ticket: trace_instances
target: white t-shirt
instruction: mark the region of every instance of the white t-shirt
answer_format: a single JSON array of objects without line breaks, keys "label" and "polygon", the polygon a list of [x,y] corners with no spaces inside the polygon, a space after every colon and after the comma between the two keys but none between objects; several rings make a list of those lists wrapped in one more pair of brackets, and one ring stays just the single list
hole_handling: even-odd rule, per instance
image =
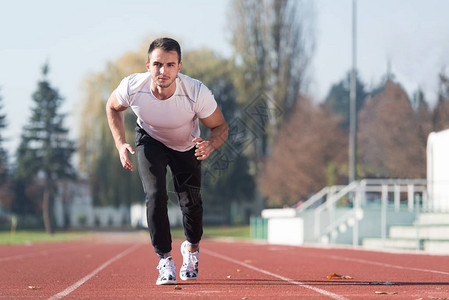
[{"label": "white t-shirt", "polygon": [[208,117],[215,111],[217,104],[211,91],[201,82],[186,75],[179,73],[176,82],[176,92],[169,98],[164,100],[160,100],[155,97],[151,90],[151,75],[147,72],[133,74],[123,79],[116,90],[116,96],[119,102],[122,106],[129,107],[133,110],[137,117],[137,123],[152,137],[161,142],[168,147],[177,151],[187,151],[194,147],[193,138],[200,136],[200,131],[198,118],[204,118]]}]

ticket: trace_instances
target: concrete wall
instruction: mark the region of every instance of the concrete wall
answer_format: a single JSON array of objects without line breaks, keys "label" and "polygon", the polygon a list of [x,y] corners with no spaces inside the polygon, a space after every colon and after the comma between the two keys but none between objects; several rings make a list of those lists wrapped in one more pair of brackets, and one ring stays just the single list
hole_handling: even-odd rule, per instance
[{"label": "concrete wall", "polygon": [[[313,211],[304,211],[298,216],[294,216],[291,209],[280,209],[276,210],[271,210],[267,213],[261,214],[268,219],[268,242],[272,244],[299,245],[306,243],[317,243],[322,242],[319,236],[318,241],[315,237],[315,215]],[[363,218],[358,221],[358,243],[359,245],[364,237],[381,237],[382,231],[381,212],[380,207],[375,208],[363,208]],[[393,225],[412,225],[415,219],[415,213],[406,211],[395,212],[392,208],[388,208],[386,215],[386,226],[385,230],[388,235],[388,228]],[[347,223],[335,229],[335,243],[353,245],[353,231],[354,227]],[[319,225],[322,232],[329,224],[329,214],[324,212],[321,216]],[[340,218],[352,210],[349,208],[336,208],[335,213],[335,219]],[[332,238],[329,233],[327,242],[331,242]]]},{"label": "concrete wall", "polygon": [[[135,228],[147,228],[148,226],[146,215],[146,206],[143,204],[132,204],[130,211],[130,218],[131,226]],[[182,226],[182,214],[179,206],[173,205],[168,205],[168,214],[171,227],[175,227]]]}]

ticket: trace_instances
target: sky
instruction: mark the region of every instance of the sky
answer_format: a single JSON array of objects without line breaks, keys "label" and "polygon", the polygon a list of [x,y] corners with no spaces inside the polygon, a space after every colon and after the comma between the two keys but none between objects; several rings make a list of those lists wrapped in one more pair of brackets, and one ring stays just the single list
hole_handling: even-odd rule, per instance
[{"label": "sky", "polygon": [[[135,51],[152,36],[172,36],[180,40],[183,51],[207,47],[226,57],[232,54],[229,25],[232,20],[229,11],[231,0],[94,0],[63,1],[59,0],[0,0],[0,95],[3,99],[3,109],[0,113],[6,114],[8,127],[2,134],[8,141],[4,144],[12,157],[15,153],[23,127],[28,121],[32,104],[31,94],[36,91],[37,83],[41,78],[41,66],[48,61],[50,67],[49,79],[53,87],[57,88],[65,100],[62,112],[69,113],[65,123],[75,141],[78,133],[77,114],[80,108],[80,87],[83,80],[90,72],[101,72],[107,62],[113,61],[128,51]],[[393,74],[411,95],[418,87],[423,89],[430,104],[435,102],[438,84],[438,73],[444,72],[449,52],[449,1],[435,0],[357,0],[357,68],[362,81],[369,87],[378,86],[390,63]],[[332,84],[339,82],[352,67],[352,0],[303,0],[315,3],[314,16],[315,50],[309,72],[310,83],[307,91],[313,99],[320,102],[324,99]]]}]

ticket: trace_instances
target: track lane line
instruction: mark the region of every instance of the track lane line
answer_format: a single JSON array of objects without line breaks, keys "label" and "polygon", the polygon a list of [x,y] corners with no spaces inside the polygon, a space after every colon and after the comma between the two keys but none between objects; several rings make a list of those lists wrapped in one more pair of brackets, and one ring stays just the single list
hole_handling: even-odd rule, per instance
[{"label": "track lane line", "polygon": [[286,282],[306,288],[314,291],[325,296],[335,299],[344,300],[348,299],[343,296],[321,289],[306,284],[283,276],[248,264],[226,256],[208,250],[201,247],[201,252],[214,257],[227,261],[240,265],[258,272],[267,275],[280,279]]},{"label": "track lane line", "polygon": [[[395,265],[387,263],[375,262],[363,259],[356,258],[342,257],[337,256],[333,255],[326,255],[326,258],[330,258],[343,261],[347,261],[374,265],[385,267],[400,269],[405,270],[424,272],[439,274],[445,275],[449,275],[449,272],[435,270],[419,268],[402,266],[398,265]],[[308,255],[311,256],[315,256],[313,255]]]},{"label": "track lane line", "polygon": [[135,250],[139,247],[143,245],[140,244],[136,244],[128,248],[112,258],[107,261],[87,275],[82,278],[72,285],[68,287],[64,290],[48,298],[48,300],[51,300],[60,299],[66,296],[67,296],[78,288],[86,282],[91,278],[108,266],[119,259],[127,255]]}]

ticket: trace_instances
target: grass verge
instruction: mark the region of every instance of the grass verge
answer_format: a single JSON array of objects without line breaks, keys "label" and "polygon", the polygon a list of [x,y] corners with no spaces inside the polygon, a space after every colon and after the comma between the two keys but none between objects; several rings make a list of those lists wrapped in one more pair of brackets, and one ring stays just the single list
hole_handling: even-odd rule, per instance
[{"label": "grass verge", "polygon": [[[12,234],[10,231],[0,231],[0,245],[33,243],[42,242],[57,242],[78,240],[86,237],[93,232],[87,231],[59,231],[51,235],[48,234],[44,231],[32,230],[20,230]],[[250,239],[250,231],[249,226],[205,226],[204,231],[203,238],[215,238],[224,237],[240,239]],[[171,228],[172,238],[184,238],[184,233],[182,228]]]},{"label": "grass verge", "polygon": [[44,231],[35,231],[32,230],[28,231],[18,231],[14,233],[7,231],[0,231],[0,244],[20,244],[40,242],[54,242],[67,241],[78,240],[88,235],[90,232],[57,232],[51,235],[48,234]]},{"label": "grass verge", "polygon": [[[250,230],[249,226],[206,226],[203,230],[203,238],[213,238],[224,237],[242,239],[250,239]],[[182,228],[175,228],[171,230],[173,238],[184,238],[184,232]]]}]

